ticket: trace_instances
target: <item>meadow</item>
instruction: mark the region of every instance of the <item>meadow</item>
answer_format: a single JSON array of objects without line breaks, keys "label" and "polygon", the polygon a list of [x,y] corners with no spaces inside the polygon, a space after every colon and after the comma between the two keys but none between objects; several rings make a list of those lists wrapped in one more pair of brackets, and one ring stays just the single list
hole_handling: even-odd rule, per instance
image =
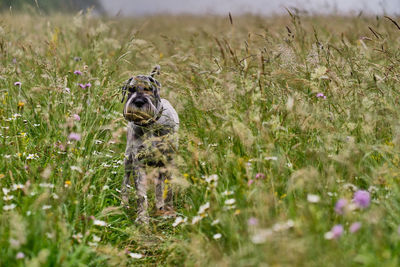
[{"label": "meadow", "polygon": [[[203,16],[156,16],[132,19],[95,17],[81,12],[75,15],[1,14],[0,23],[0,266],[359,266],[398,266],[400,262],[400,108],[400,28],[396,18],[356,16],[352,17],[308,17],[290,13],[286,16],[265,18],[256,16],[225,17]],[[161,95],[172,103],[180,117],[179,143],[171,185],[174,189],[177,218],[165,219],[153,215],[149,225],[135,223],[135,210],[122,208],[120,194],[126,138],[126,122],[122,117],[121,86],[132,75],[147,74],[155,64],[161,65]]]}]

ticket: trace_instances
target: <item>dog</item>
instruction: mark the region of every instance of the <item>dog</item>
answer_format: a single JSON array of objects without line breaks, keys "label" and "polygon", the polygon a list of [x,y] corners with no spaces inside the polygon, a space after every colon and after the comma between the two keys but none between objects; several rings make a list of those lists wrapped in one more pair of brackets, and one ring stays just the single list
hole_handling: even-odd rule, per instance
[{"label": "dog", "polygon": [[130,192],[132,188],[130,177],[133,177],[137,200],[137,220],[148,224],[149,218],[147,209],[148,205],[147,194],[147,186],[149,177],[146,174],[146,168],[150,167],[156,169],[156,185],[155,194],[157,214],[162,215],[174,215],[173,202],[173,192],[170,184],[171,180],[171,174],[169,169],[173,162],[173,153],[176,149],[178,144],[177,132],[179,128],[179,118],[177,113],[168,100],[160,98],[160,94],[161,84],[153,77],[160,74],[160,68],[157,64],[149,75],[140,75],[130,78],[122,88],[122,104],[126,100],[123,111],[124,118],[128,121],[127,134],[127,143],[124,162],[125,168],[125,173],[121,189],[122,197],[122,201],[125,206],[129,207]]}]

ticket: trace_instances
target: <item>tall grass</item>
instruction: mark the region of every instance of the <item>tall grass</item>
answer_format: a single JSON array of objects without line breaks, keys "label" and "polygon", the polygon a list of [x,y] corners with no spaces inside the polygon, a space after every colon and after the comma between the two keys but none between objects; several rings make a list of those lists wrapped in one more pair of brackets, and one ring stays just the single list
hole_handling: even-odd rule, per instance
[{"label": "tall grass", "polygon": [[[229,18],[215,17],[166,16],[137,19],[101,19],[79,14],[73,17],[61,16],[44,17],[21,15],[3,15],[0,20],[0,183],[2,189],[0,203],[0,266],[112,266],[117,265],[262,266],[266,265],[347,266],[362,264],[372,266],[395,266],[399,265],[400,237],[399,151],[400,145],[399,103],[400,31],[392,20],[382,17],[300,17],[296,14],[273,18],[246,16]],[[119,88],[132,75],[147,73],[155,63],[162,66],[162,95],[176,107],[181,120],[180,142],[173,182],[178,219],[163,219],[153,216],[149,226],[136,224],[134,208],[127,210],[122,207],[119,191],[124,171],[122,163],[126,139]],[[363,209],[354,207],[353,197],[356,190],[367,190],[372,198],[372,204]],[[326,233],[339,223],[345,229],[343,234],[331,240]],[[335,213],[335,204],[340,199],[346,199],[348,204],[343,214]],[[348,229],[353,222],[361,222],[361,228],[353,233]]]}]

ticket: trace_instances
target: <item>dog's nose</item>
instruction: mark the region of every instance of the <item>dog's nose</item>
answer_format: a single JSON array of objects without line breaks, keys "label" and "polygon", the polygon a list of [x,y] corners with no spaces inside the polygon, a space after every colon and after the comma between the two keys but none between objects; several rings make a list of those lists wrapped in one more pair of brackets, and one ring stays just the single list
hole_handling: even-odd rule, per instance
[{"label": "dog's nose", "polygon": [[146,103],[145,99],[138,98],[140,99],[136,99],[134,102],[134,105],[140,108],[141,107]]}]

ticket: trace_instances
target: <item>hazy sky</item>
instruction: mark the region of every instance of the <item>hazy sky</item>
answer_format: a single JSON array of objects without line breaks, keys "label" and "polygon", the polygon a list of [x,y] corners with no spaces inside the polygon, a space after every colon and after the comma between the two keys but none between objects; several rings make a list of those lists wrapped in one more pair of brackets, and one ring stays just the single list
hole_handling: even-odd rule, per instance
[{"label": "hazy sky", "polygon": [[203,13],[226,14],[230,12],[233,14],[239,14],[245,12],[249,12],[259,14],[270,14],[286,12],[284,7],[296,7],[300,9],[315,13],[325,13],[336,12],[340,13],[359,12],[361,9],[364,13],[381,14],[400,15],[400,0],[146,0],[100,0],[110,15],[114,15],[119,12],[123,15],[141,15],[159,13],[190,13],[199,14]]}]

